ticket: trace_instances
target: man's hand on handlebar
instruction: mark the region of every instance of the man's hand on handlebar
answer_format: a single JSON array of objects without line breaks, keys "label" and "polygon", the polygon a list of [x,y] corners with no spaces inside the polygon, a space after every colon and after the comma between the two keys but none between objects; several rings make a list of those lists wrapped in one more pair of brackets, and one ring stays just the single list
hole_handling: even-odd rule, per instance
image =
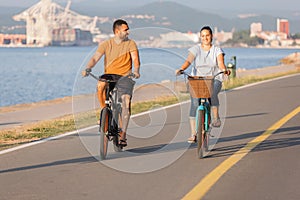
[{"label": "man's hand on handlebar", "polygon": [[135,79],[138,79],[140,77],[140,73],[135,71],[133,73]]},{"label": "man's hand on handlebar", "polygon": [[86,69],[82,71],[82,77],[87,77],[92,70],[90,68],[86,68]]}]

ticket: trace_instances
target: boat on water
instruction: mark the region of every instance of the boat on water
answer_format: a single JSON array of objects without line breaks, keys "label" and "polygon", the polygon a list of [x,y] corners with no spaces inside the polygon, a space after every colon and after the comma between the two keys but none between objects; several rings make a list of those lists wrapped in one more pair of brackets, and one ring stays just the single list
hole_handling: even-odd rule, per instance
[{"label": "boat on water", "polygon": [[80,29],[66,28],[60,28],[58,29],[53,29],[52,34],[52,41],[51,46],[86,46],[93,45],[93,35],[89,32],[91,31],[85,31]]}]

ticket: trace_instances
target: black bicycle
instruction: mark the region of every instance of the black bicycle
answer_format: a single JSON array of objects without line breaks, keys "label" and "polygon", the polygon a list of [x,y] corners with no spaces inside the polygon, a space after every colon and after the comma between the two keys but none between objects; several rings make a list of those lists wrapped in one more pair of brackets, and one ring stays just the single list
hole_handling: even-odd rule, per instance
[{"label": "black bicycle", "polygon": [[[105,74],[99,77],[95,76],[95,75],[88,71],[87,70],[87,75],[89,75],[96,79],[96,80],[106,82],[106,86],[105,90],[106,96],[105,103],[105,107],[101,110],[100,115],[99,131],[100,135],[100,160],[104,160],[107,156],[108,142],[111,141],[113,142],[114,150],[118,152],[122,151],[123,145],[119,144],[120,139],[120,135],[122,124],[122,110],[121,99],[117,91],[117,83],[119,79],[124,77],[114,74]],[[128,78],[134,78],[134,74],[129,74],[131,75],[125,76]]]}]

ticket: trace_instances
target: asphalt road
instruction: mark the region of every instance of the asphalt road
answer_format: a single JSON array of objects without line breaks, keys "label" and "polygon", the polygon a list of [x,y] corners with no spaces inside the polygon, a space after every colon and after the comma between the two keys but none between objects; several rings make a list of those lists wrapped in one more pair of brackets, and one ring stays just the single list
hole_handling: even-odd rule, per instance
[{"label": "asphalt road", "polygon": [[189,107],[188,103],[133,117],[129,130],[128,146],[124,152],[116,153],[110,150],[107,160],[100,162],[98,158],[98,137],[96,128],[81,130],[77,133],[13,151],[0,154],[0,200],[37,199],[70,199],[74,200],[115,199],[145,200],[162,199],[169,200],[186,198],[187,199],[209,199],[213,200],[220,199],[240,200],[265,199],[279,200],[284,199],[294,200],[299,199],[300,162],[299,158],[300,150],[300,115],[299,111],[300,87],[300,74],[222,93],[222,118],[223,124],[221,128],[212,130],[215,137],[210,140],[215,142],[216,138],[220,137],[207,158],[199,160],[196,156],[196,145],[189,146],[186,140],[189,135],[188,112]]}]

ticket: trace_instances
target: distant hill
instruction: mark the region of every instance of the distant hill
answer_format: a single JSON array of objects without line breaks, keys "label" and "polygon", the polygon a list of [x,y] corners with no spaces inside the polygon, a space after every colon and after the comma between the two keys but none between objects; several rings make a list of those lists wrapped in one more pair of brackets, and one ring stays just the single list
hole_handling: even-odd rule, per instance
[{"label": "distant hill", "polygon": [[[144,15],[146,14],[155,16],[155,21],[148,20],[144,20],[132,19],[132,27],[159,26],[172,29],[183,32],[191,31],[196,33],[202,26],[207,25],[211,26],[213,28],[217,26],[218,30],[231,31],[232,29],[239,30],[246,30],[250,28],[250,24],[254,22],[261,22],[263,25],[263,30],[276,31],[276,20],[278,17],[267,15],[258,15],[245,18],[240,18],[236,17],[230,19],[219,15],[206,12],[199,11],[197,8],[193,8],[180,4],[173,2],[164,1],[152,3],[122,12],[118,15],[115,16],[120,17],[130,15]],[[300,33],[300,20],[290,20],[290,33]]]},{"label": "distant hill", "polygon": [[17,22],[12,19],[12,16],[22,11],[23,10],[25,10],[25,8],[15,7],[0,7],[0,26],[8,26],[14,24],[18,24]]},{"label": "distant hill", "polygon": [[143,24],[139,23],[137,26],[149,25],[150,26],[161,26],[183,32],[190,31],[194,32],[199,30],[203,25],[209,25],[213,27],[219,27],[223,25],[227,30],[231,29],[225,27],[230,27],[230,21],[215,14],[205,13],[189,7],[177,3],[164,1],[162,2],[151,3],[144,6],[138,7],[140,8],[130,10],[124,13],[123,12],[123,16],[131,14],[140,15],[146,14],[155,16],[155,21],[147,21]]},{"label": "distant hill", "polygon": [[[100,30],[106,33],[111,33],[111,24],[113,19],[131,15],[144,15],[155,16],[155,19],[146,19],[128,18],[131,28],[152,27],[160,27],[172,29],[177,31],[186,32],[188,31],[197,32],[202,26],[207,25],[211,26],[212,28],[217,27],[220,32],[220,30],[229,31],[233,29],[238,30],[245,30],[249,29],[252,22],[261,22],[263,25],[263,30],[276,31],[276,16],[264,15],[260,15],[244,18],[228,18],[225,16],[221,16],[222,12],[220,12],[220,15],[207,12],[198,11],[201,9],[199,8],[192,8],[178,3],[166,1],[156,2],[134,8],[127,7],[120,2],[120,7],[115,7],[111,4],[100,5],[96,0],[89,0],[72,4],[70,9],[82,14],[92,16],[99,16],[101,17],[108,16],[112,19],[109,23],[99,24]],[[20,24],[20,22],[13,21],[12,16],[26,9],[27,8],[9,8],[0,8],[0,26],[6,26]],[[300,20],[290,20],[290,33],[300,33]]]}]

